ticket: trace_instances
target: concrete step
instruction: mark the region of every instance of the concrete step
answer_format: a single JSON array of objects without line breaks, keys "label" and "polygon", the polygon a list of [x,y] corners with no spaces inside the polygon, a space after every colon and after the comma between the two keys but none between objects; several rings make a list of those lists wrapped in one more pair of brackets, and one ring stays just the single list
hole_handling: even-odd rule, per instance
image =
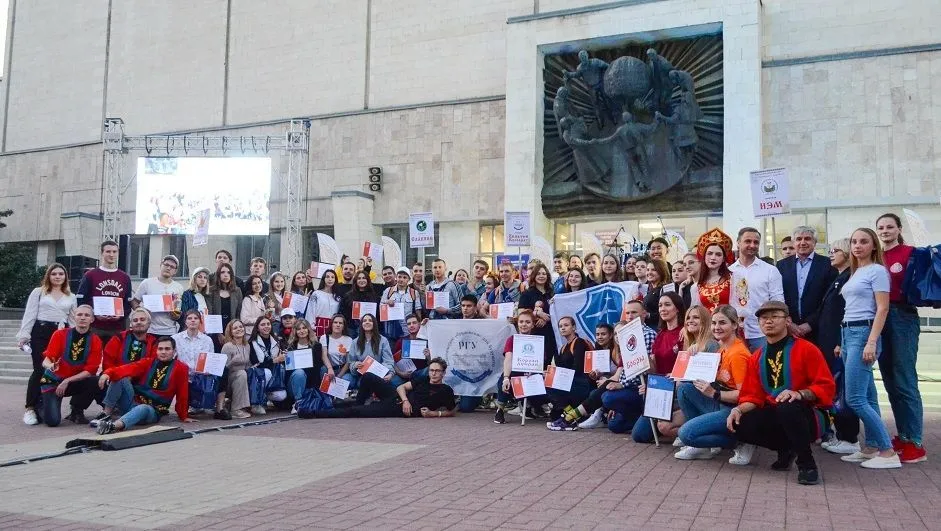
[{"label": "concrete step", "polygon": [[29,360],[20,360],[8,361],[0,360],[0,373],[5,369],[21,369],[25,368],[32,369],[32,362]]},{"label": "concrete step", "polygon": [[0,375],[0,384],[8,384],[21,386],[26,387],[28,380],[28,376],[24,377]]},{"label": "concrete step", "polygon": [[0,368],[0,376],[13,377],[22,377],[28,379],[32,372],[32,367],[25,368]]}]

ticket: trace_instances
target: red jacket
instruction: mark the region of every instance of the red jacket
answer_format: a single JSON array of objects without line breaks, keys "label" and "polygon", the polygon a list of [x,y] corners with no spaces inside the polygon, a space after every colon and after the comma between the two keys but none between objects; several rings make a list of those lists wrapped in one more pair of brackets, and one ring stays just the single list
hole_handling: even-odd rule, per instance
[{"label": "red jacket", "polygon": [[66,351],[69,332],[73,330],[73,336],[79,333],[73,328],[64,328],[53,333],[43,354],[47,358],[54,362],[59,362],[56,370],[47,369],[46,373],[51,373],[61,381],[87,370],[92,376],[96,375],[102,360],[102,342],[98,336],[89,331],[86,337],[90,340],[90,344],[84,349],[68,353]]},{"label": "red jacket", "polygon": [[[808,341],[801,338],[792,338],[793,342],[790,349],[789,360],[784,366],[785,378],[790,378],[790,382],[785,387],[790,390],[797,391],[808,389],[816,395],[815,407],[826,408],[832,405],[835,392],[835,383],[824,357],[818,348]],[[774,396],[765,389],[762,379],[762,350],[758,350],[748,360],[746,375],[739,394],[739,404],[750,402],[760,407],[776,404]]]},{"label": "red jacket", "polygon": [[133,336],[132,331],[125,331],[111,338],[109,342],[105,345],[104,350],[102,369],[106,371],[107,369],[127,364],[142,359],[151,358],[156,356],[156,336],[152,334],[146,334],[146,342],[144,350],[135,358],[131,359],[131,352],[125,352],[126,348],[126,342],[129,336]]},{"label": "red jacket", "polygon": [[159,361],[156,357],[144,359],[131,363],[111,368],[105,371],[112,382],[128,377],[132,379],[135,391],[135,402],[140,403],[146,403],[154,406],[160,414],[166,414],[172,401],[176,399],[175,409],[180,420],[186,420],[188,411],[188,376],[189,370],[186,364],[175,359],[171,362],[169,372],[163,381],[154,383],[154,369]]}]

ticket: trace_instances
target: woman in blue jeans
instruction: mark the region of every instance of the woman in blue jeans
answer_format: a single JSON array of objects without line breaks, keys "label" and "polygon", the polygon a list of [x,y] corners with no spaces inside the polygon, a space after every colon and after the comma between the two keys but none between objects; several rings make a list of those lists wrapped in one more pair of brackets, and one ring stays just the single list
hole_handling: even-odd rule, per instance
[{"label": "woman in blue jeans", "polygon": [[679,383],[677,390],[679,405],[687,420],[680,428],[679,437],[684,445],[673,457],[681,460],[710,459],[715,455],[713,448],[735,449],[735,455],[728,461],[732,464],[747,465],[750,461],[755,449],[754,445],[746,444],[736,447],[736,438],[727,430],[726,421],[731,410],[738,402],[739,390],[744,380],[750,353],[743,340],[739,338],[739,320],[736,310],[728,305],[719,305],[712,314],[712,333],[719,345],[721,359],[714,383],[701,380]]},{"label": "woman in blue jeans", "polygon": [[896,214],[886,213],[876,221],[876,230],[883,245],[885,265],[889,272],[890,280],[890,301],[888,317],[882,333],[883,352],[879,359],[880,371],[894,417],[898,435],[892,441],[894,449],[899,452],[901,463],[915,463],[927,460],[925,449],[922,445],[923,427],[923,406],[918,384],[916,365],[920,331],[920,319],[916,308],[909,303],[902,287],[910,257],[915,248],[905,244],[901,232],[902,226],[900,218]]},{"label": "woman in blue jeans", "polygon": [[860,228],[853,232],[850,241],[851,250],[850,277],[841,291],[846,304],[842,327],[842,355],[845,367],[845,401],[861,420],[865,428],[865,444],[860,444],[860,451],[841,457],[843,461],[858,463],[864,468],[883,469],[902,467],[900,460],[892,446],[890,438],[881,418],[873,375],[873,366],[881,351],[881,333],[885,323],[889,308],[890,281],[888,272],[883,264],[883,255],[874,231],[867,228]]}]

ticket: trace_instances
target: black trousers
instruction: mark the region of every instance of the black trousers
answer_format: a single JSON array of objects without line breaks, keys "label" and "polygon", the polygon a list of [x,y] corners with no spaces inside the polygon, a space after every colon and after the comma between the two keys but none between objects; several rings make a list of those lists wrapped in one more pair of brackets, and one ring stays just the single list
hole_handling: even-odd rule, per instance
[{"label": "black trousers", "polygon": [[[97,378],[92,376],[84,379],[71,381],[68,385],[64,396],[72,396],[70,403],[72,412],[80,413],[89,407],[99,391]],[[61,421],[61,407],[62,397],[57,396],[54,390],[42,394],[41,418],[43,423],[50,427],[58,426]]]},{"label": "black trousers", "polygon": [[40,396],[40,380],[45,370],[42,366],[42,362],[44,358],[44,353],[47,347],[52,334],[58,329],[58,324],[46,321],[37,321],[33,326],[31,330],[30,345],[32,352],[31,356],[33,369],[28,381],[26,396],[26,408],[35,408]]},{"label": "black trousers", "polygon": [[858,417],[849,407],[844,405],[843,409],[834,413],[833,420],[836,437],[840,440],[852,443],[857,443],[860,430],[859,426],[860,422]]},{"label": "black trousers", "polygon": [[780,453],[793,452],[797,457],[798,468],[817,468],[812,455],[811,446],[816,436],[816,421],[812,407],[808,403],[797,401],[758,408],[743,415],[735,433],[739,441],[771,449]]},{"label": "black trousers", "polygon": [[[371,373],[367,373],[361,378],[357,394],[356,404],[348,407],[339,407],[329,410],[322,410],[315,413],[316,418],[403,418],[402,407],[398,400],[396,389],[392,384]],[[367,405],[365,400],[373,395],[379,399]],[[416,408],[420,406],[416,405],[412,406]]]},{"label": "black trousers", "polygon": [[608,390],[609,386],[618,382],[610,380],[601,386],[592,390],[585,401],[581,405],[590,416],[597,409],[602,407],[602,395]]}]

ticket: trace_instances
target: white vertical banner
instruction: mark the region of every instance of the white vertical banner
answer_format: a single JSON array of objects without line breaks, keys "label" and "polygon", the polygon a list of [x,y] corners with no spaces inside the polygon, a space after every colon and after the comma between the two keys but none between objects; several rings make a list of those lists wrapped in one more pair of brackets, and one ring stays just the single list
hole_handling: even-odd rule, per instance
[{"label": "white vertical banner", "polygon": [[505,218],[504,228],[505,238],[505,247],[529,247],[531,244],[531,219],[530,212],[517,212],[505,211]]},{"label": "white vertical banner", "polygon": [[340,261],[342,254],[335,240],[328,235],[321,233],[317,233],[319,249],[319,262],[335,264],[340,264]]},{"label": "white vertical banner", "polygon": [[192,243],[193,247],[208,245],[208,240],[209,232],[208,232],[211,213],[209,208],[199,211],[197,225]]},{"label": "white vertical banner", "polygon": [[910,243],[915,246],[927,246],[931,245],[931,237],[924,219],[917,213],[914,210],[903,208],[903,212],[905,216],[907,225],[914,241]]},{"label": "white vertical banner", "polygon": [[429,212],[423,213],[409,213],[409,244],[411,248],[420,248],[433,247],[435,244],[433,213]]},{"label": "white vertical banner", "polygon": [[776,168],[750,172],[754,217],[758,218],[790,213],[788,173],[786,168]]},{"label": "white vertical banner", "polygon": [[402,266],[402,252],[397,242],[391,238],[384,235],[381,239],[382,244],[385,250],[385,264],[397,269]]}]

